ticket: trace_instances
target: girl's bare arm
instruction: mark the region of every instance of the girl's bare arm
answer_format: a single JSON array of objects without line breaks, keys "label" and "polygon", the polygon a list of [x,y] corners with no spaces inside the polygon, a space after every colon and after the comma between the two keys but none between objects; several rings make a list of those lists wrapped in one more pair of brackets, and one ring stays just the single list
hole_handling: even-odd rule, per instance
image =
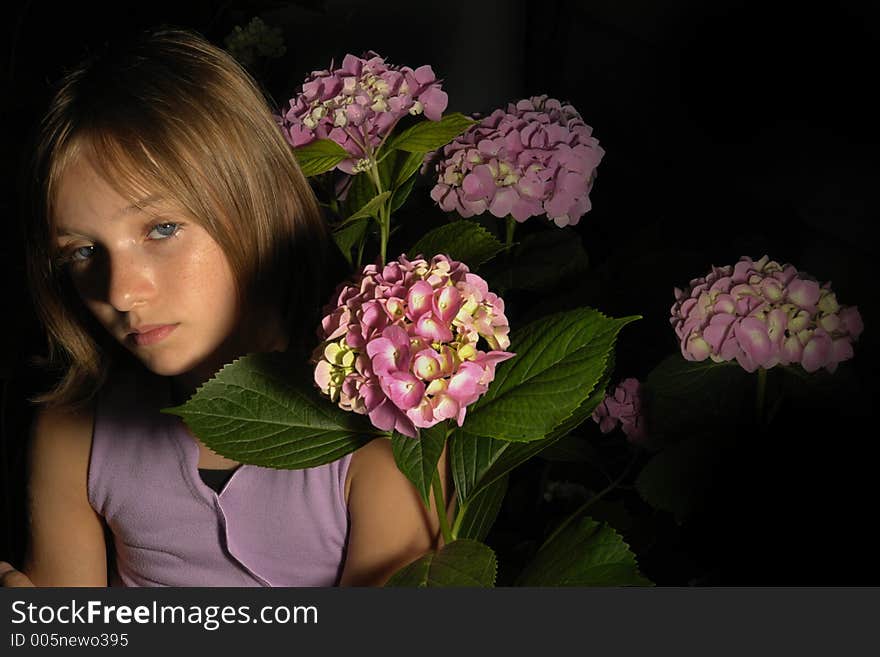
[{"label": "girl's bare arm", "polygon": [[30,538],[22,572],[37,586],[107,586],[106,546],[101,518],[91,507],[87,494],[87,478],[93,423],[93,410],[73,411],[54,409],[41,409],[35,418],[29,452],[30,473],[28,495],[30,523]]},{"label": "girl's bare arm", "polygon": [[[378,586],[384,584],[395,571],[442,544],[433,496],[430,510],[426,509],[416,489],[397,467],[394,460],[390,440],[378,438],[355,452],[350,465],[348,503],[351,522],[346,560],[340,584],[344,586]],[[441,478],[445,497],[449,498],[451,489],[444,451],[439,464],[441,473],[447,474]]]}]

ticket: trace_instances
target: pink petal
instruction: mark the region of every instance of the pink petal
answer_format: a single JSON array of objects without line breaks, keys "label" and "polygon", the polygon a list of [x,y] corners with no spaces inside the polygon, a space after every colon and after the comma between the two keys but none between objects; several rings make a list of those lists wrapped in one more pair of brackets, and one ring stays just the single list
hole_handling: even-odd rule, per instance
[{"label": "pink petal", "polygon": [[735,327],[735,335],[742,349],[754,363],[761,365],[767,361],[771,352],[771,344],[766,325],[760,320],[754,317],[745,317]]},{"label": "pink petal", "polygon": [[448,285],[435,292],[432,298],[432,310],[435,316],[439,318],[442,322],[448,323],[452,321],[461,307],[462,303],[462,298],[460,293],[454,286]]},{"label": "pink petal", "polygon": [[820,292],[820,288],[817,282],[808,280],[796,279],[789,284],[787,292],[788,299],[802,308],[809,309],[813,308],[819,299]]},{"label": "pink petal", "polygon": [[494,197],[491,202],[489,208],[490,213],[497,217],[503,218],[510,214],[514,205],[518,201],[519,197],[513,187],[499,187],[495,193]]},{"label": "pink petal", "polygon": [[422,280],[417,282],[411,287],[407,297],[407,316],[410,320],[415,321],[423,314],[430,311],[432,302],[433,293],[433,289],[429,283]]},{"label": "pink petal", "polygon": [[385,393],[398,408],[405,411],[418,405],[423,397],[425,389],[424,384],[411,374],[407,372],[394,371],[380,377],[380,382]]},{"label": "pink petal", "polygon": [[447,323],[438,320],[431,312],[426,312],[420,316],[416,323],[415,331],[420,336],[428,339],[433,342],[450,342],[454,336]]}]

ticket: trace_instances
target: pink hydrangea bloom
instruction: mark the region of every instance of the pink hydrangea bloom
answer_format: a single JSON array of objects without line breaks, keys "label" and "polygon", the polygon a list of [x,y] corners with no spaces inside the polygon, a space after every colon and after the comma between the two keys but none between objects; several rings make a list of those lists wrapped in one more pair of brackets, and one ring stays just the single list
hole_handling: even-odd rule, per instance
[{"label": "pink hydrangea bloom", "polygon": [[294,147],[303,146],[317,139],[332,139],[352,155],[336,167],[349,174],[363,170],[375,151],[401,118],[408,114],[424,114],[429,120],[439,121],[449,101],[429,65],[416,68],[390,66],[374,52],[368,52],[362,58],[348,53],[339,68],[312,72],[304,82],[300,93],[291,99],[276,119],[289,143]]},{"label": "pink hydrangea bloom", "polygon": [[430,195],[445,212],[455,211],[465,218],[488,211],[496,217],[513,216],[516,221],[523,222],[531,216],[545,215],[559,226],[574,225],[591,207],[589,196],[597,167],[605,152],[591,135],[592,131],[573,107],[543,95],[509,104],[506,110],[498,109],[444,147],[442,160],[436,165],[437,182]]},{"label": "pink hydrangea bloom", "polygon": [[[509,346],[509,328],[502,299],[491,292],[483,278],[469,272],[467,265],[437,254],[429,262],[420,257],[410,260],[403,255],[380,269],[374,264],[367,265],[357,282],[339,285],[317,333],[322,341],[313,354],[314,380],[323,393],[344,409],[368,415],[375,427],[416,437],[416,428],[426,428],[453,417],[461,427],[468,407],[486,392],[495,375],[495,365],[515,355],[504,350]],[[490,350],[481,349],[483,342]]]},{"label": "pink hydrangea bloom", "polygon": [[610,393],[606,394],[604,399],[593,412],[592,417],[598,424],[602,433],[608,433],[619,425],[630,442],[643,444],[647,437],[646,424],[642,406],[642,394],[641,383],[635,378],[626,378]]},{"label": "pink hydrangea bloom", "polygon": [[789,264],[781,265],[765,256],[756,262],[744,255],[735,266],[713,267],[707,276],[693,279],[686,290],[675,288],[676,301],[671,308],[671,322],[679,339],[682,353],[687,360],[700,361],[710,358],[717,362],[736,360],[748,372],[780,365],[800,364],[808,373],[823,368],[833,373],[840,362],[853,357],[852,343],[857,340],[864,327],[856,306],[840,306],[829,282],[821,285]]}]

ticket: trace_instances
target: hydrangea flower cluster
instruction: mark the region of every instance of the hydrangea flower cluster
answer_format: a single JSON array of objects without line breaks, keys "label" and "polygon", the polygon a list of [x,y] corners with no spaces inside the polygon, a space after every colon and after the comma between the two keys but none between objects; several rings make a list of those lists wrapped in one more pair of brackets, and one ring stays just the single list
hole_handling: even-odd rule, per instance
[{"label": "hydrangea flower cluster", "polygon": [[620,425],[629,442],[638,443],[643,443],[647,437],[646,424],[642,408],[642,392],[641,383],[635,378],[624,379],[612,392],[607,394],[601,403],[597,406],[592,415],[593,420],[598,423],[602,433],[607,433]]},{"label": "hydrangea flower cluster", "polygon": [[533,216],[545,215],[558,226],[575,225],[591,207],[589,196],[597,167],[605,152],[591,135],[592,130],[573,107],[543,95],[510,103],[506,109],[497,109],[443,148],[443,157],[436,167],[438,179],[430,194],[445,212],[456,211],[465,218],[488,211],[496,217],[511,216],[520,223]]},{"label": "hydrangea flower cluster", "polygon": [[[509,328],[502,299],[490,292],[484,279],[469,272],[467,265],[436,254],[429,262],[420,257],[409,261],[404,255],[380,269],[374,264],[367,265],[356,284],[341,284],[334,295],[335,302],[327,306],[318,334],[322,341],[313,354],[315,384],[343,409],[367,415],[375,427],[416,437],[416,427],[426,428],[453,417],[460,427],[464,421],[467,407],[478,399],[494,379],[496,365],[515,355],[504,350],[509,346]],[[491,350],[478,349],[481,337]]]},{"label": "hydrangea flower cluster", "polygon": [[862,320],[856,306],[840,306],[829,282],[821,286],[790,264],[781,265],[765,256],[756,262],[744,255],[735,266],[714,267],[707,276],[693,279],[686,290],[675,289],[676,300],[671,309],[671,322],[679,339],[683,356],[688,360],[699,361],[709,358],[717,362],[735,360],[748,372],[777,365],[799,364],[809,373],[824,367],[829,372],[834,372],[840,362],[853,357],[852,344],[864,330]]},{"label": "hydrangea flower cluster", "polygon": [[352,174],[366,169],[374,152],[403,116],[423,114],[430,120],[439,121],[449,99],[428,64],[415,69],[391,66],[374,52],[367,52],[363,58],[348,53],[344,58],[341,67],[313,72],[303,83],[301,93],[291,99],[277,119],[288,142],[294,147],[303,146],[317,139],[334,140],[352,156],[337,165],[340,170]]}]

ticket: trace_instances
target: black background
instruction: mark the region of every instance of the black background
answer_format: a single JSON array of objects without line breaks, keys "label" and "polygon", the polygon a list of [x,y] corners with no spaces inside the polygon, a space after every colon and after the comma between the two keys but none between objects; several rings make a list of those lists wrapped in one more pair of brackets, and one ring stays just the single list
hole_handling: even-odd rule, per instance
[{"label": "black background", "polygon": [[399,65],[431,64],[449,95],[449,111],[487,113],[511,100],[543,93],[573,103],[607,151],[591,196],[593,208],[576,227],[590,258],[590,283],[571,295],[612,315],[641,314],[645,318],[624,331],[617,357],[619,375],[642,377],[677,346],[667,321],[673,287],[746,255],[792,263],[823,281],[832,280],[840,302],[859,307],[866,327],[852,364],[860,389],[847,403],[804,409],[800,423],[777,428],[760,449],[741,449],[724,469],[710,511],[690,524],[661,523],[654,548],[639,558],[645,574],[659,584],[877,584],[874,481],[878,454],[874,409],[876,346],[876,256],[878,115],[875,100],[880,9],[867,2],[815,3],[648,1],[329,2],[168,2],[96,4],[10,3],[4,7],[3,132],[9,140],[2,159],[2,216],[7,228],[2,248],[5,330],[0,366],[3,378],[3,533],[0,537],[0,557],[19,564],[23,545],[23,449],[30,412],[24,400],[38,384],[25,361],[44,347],[24,285],[17,184],[27,136],[48,101],[49,84],[93,47],[137,29],[165,23],[197,29],[218,45],[231,30],[256,15],[284,30],[287,54],[262,73],[266,89],[281,104],[311,70],[327,67],[331,59],[372,49]]}]

